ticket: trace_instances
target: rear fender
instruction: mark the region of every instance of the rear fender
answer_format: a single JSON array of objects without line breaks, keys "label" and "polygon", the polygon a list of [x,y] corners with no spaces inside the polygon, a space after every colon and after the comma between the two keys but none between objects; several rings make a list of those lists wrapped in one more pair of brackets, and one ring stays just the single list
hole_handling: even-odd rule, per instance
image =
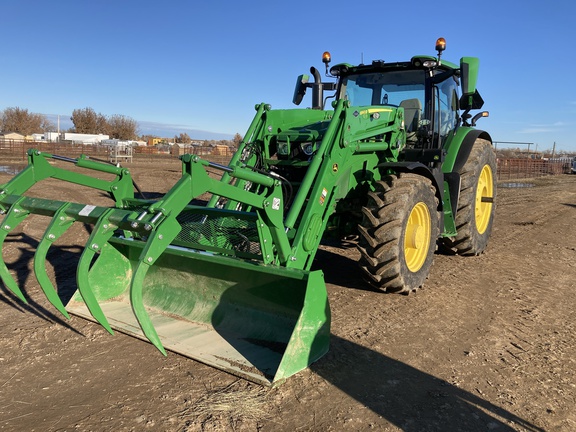
[{"label": "rear fender", "polygon": [[493,142],[490,136],[487,132],[468,127],[459,127],[454,135],[451,135],[445,146],[446,155],[442,167],[442,171],[446,188],[444,191],[446,198],[445,202],[450,202],[450,212],[447,208],[445,212],[445,233],[456,233],[455,217],[460,193],[460,172],[468,159],[472,150],[473,146],[477,139],[481,138]]}]

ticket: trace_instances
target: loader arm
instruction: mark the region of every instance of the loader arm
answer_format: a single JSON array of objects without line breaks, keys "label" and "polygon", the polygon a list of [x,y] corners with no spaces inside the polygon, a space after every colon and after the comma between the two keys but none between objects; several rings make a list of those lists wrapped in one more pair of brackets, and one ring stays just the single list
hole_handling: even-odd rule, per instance
[{"label": "loader arm", "polygon": [[[284,193],[282,203],[288,205],[281,227],[290,243],[291,251],[287,261],[282,257],[274,263],[291,268],[309,270],[318,247],[331,217],[337,210],[338,202],[347,198],[358,189],[366,189],[368,183],[378,179],[379,173],[377,166],[380,162],[396,158],[401,148],[405,132],[402,128],[403,109],[379,106],[351,107],[348,101],[340,100],[335,105],[333,111],[314,111],[303,117],[302,110],[264,111],[262,118],[265,127],[259,127],[260,133],[251,138],[252,152],[258,156],[236,161],[236,167],[227,167],[228,175],[223,181],[221,188],[231,186],[227,183],[234,178],[238,179],[227,195],[228,201],[224,208],[248,210],[248,200],[241,198],[245,188],[256,191],[263,184],[233,173],[241,167],[240,171],[250,169],[267,173],[271,178],[280,179],[279,185],[284,187],[287,182],[294,196]],[[279,239],[286,237],[278,230]],[[218,197],[225,194],[217,191]]]},{"label": "loader arm", "polygon": [[[82,155],[76,159],[69,158],[31,149],[27,151],[28,163],[27,167],[19,173],[5,185],[0,185],[0,195],[22,195],[35,184],[48,178],[52,178],[108,192],[114,200],[119,207],[125,199],[134,198],[134,185],[129,171],[125,168],[89,160],[88,156]],[[56,166],[51,165],[48,161],[50,159],[67,162],[91,171],[115,175],[112,180],[104,180],[82,173],[75,172]],[[0,199],[0,208],[7,210]]]}]

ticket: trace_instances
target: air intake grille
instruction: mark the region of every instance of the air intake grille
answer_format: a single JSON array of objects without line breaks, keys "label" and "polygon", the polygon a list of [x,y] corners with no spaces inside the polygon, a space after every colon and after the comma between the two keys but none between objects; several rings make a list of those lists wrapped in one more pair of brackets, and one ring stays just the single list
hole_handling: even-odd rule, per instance
[{"label": "air intake grille", "polygon": [[177,221],[181,224],[182,229],[176,238],[176,242],[185,246],[193,248],[204,248],[207,250],[227,250],[257,255],[261,255],[258,232],[255,221],[241,219],[229,216],[224,217],[187,212],[183,212],[177,217]]}]

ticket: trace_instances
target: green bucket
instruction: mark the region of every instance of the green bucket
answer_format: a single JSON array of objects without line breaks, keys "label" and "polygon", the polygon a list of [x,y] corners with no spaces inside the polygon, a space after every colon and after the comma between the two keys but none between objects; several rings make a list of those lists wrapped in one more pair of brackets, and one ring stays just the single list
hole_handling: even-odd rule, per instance
[{"label": "green bucket", "polygon": [[[328,351],[330,330],[330,311],[322,271],[308,271],[263,265],[259,263],[170,245],[147,271],[141,287],[143,306],[163,346],[170,350],[260,384],[275,385],[308,366]],[[104,246],[89,270],[88,278],[90,289],[112,328],[140,338],[147,339],[136,318],[130,294],[132,279],[145,243],[140,241],[113,237]],[[73,314],[94,319],[78,291],[65,308]]]}]

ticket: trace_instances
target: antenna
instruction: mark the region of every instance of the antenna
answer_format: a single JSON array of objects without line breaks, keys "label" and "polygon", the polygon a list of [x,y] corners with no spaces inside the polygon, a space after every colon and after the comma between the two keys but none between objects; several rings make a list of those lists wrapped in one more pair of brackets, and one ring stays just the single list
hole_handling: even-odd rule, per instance
[{"label": "antenna", "polygon": [[361,54],[361,64],[364,64],[363,53],[362,51]]}]

